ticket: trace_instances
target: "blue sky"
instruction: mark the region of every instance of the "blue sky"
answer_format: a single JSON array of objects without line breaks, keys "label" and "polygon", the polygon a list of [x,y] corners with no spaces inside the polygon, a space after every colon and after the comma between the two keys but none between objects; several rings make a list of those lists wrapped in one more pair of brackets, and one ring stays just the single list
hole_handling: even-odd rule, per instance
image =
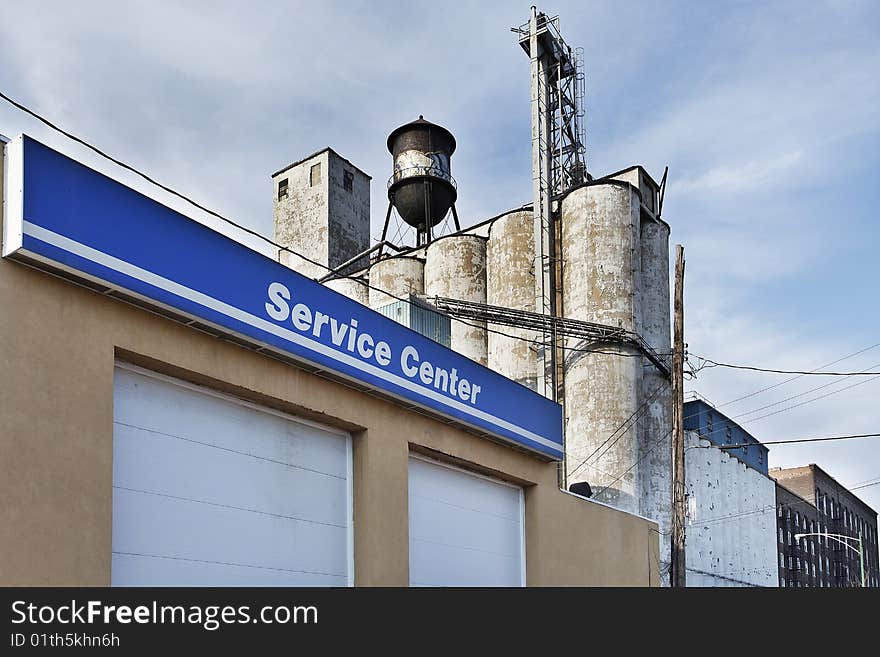
[{"label": "blue sky", "polygon": [[[588,165],[595,176],[641,162],[658,178],[667,164],[671,169],[664,213],[687,256],[686,325],[690,351],[719,361],[808,370],[879,342],[880,153],[880,45],[880,4],[855,0],[803,2],[556,2],[538,8],[561,16],[563,33],[571,44],[586,49]],[[373,232],[379,233],[385,207],[384,184],[391,167],[384,140],[392,128],[421,114],[450,128],[459,141],[452,168],[460,187],[459,213],[466,226],[531,199],[528,63],[509,28],[527,21],[529,3],[453,2],[192,3],[24,2],[0,0],[5,28],[0,39],[0,89],[103,148],[251,227],[271,234],[271,171],[329,144],[373,176]],[[880,431],[879,379],[743,425],[764,440]],[[816,462],[848,486],[880,477],[880,440],[771,448],[771,465],[788,466]],[[691,386],[719,405],[787,377],[716,369],[702,371]],[[26,131],[123,179],[130,179],[2,104],[0,132],[10,136]],[[720,409],[734,416],[800,394],[831,379],[806,377]],[[880,369],[879,346],[833,366],[842,370]],[[745,421],[856,383],[850,379],[740,418]],[[858,491],[876,509],[880,509],[879,486]],[[131,184],[163,198],[139,180]]]}]

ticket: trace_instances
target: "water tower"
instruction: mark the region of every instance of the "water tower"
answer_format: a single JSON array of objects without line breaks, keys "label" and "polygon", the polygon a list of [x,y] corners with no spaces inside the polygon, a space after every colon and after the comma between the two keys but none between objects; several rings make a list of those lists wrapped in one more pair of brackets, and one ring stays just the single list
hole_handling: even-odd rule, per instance
[{"label": "water tower", "polygon": [[456,182],[451,174],[451,157],[456,147],[455,138],[447,129],[427,121],[420,114],[419,119],[396,128],[388,137],[387,146],[393,157],[393,173],[388,182],[389,205],[382,236],[383,243],[386,238],[392,207],[396,209],[403,221],[416,230],[416,246],[425,245],[434,239],[433,230],[446,216],[451,208],[457,230],[461,230],[454,204],[457,198]]}]

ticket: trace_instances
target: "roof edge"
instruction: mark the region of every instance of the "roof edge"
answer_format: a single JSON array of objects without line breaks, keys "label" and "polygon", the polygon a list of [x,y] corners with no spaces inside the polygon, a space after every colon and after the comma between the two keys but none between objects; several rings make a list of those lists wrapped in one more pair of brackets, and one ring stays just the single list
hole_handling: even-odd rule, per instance
[{"label": "roof edge", "polygon": [[329,146],[325,147],[306,156],[286,166],[271,174],[269,178],[273,178],[297,166],[326,152],[331,153],[371,180],[372,180],[372,177],[356,165],[346,158],[340,155],[336,150]]}]

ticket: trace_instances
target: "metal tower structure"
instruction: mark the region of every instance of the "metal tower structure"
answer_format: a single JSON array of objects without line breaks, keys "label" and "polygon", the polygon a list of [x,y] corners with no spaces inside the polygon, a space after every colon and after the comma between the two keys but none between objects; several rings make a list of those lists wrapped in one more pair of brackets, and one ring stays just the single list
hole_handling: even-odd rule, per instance
[{"label": "metal tower structure", "polygon": [[[511,30],[519,35],[519,43],[530,58],[531,78],[531,109],[535,275],[535,307],[538,314],[553,316],[558,315],[557,289],[558,269],[557,264],[553,198],[586,179],[583,115],[584,78],[580,53],[567,45],[560,33],[558,16],[548,17],[533,6],[529,22]],[[558,336],[551,323],[543,330],[538,350],[538,392],[552,399],[558,399]]]}]

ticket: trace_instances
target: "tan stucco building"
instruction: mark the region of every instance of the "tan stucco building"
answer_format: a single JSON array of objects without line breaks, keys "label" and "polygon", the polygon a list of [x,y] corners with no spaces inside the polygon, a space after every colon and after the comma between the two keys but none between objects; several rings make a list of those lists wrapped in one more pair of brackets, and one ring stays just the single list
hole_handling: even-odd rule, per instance
[{"label": "tan stucco building", "polygon": [[[303,540],[311,543],[316,563],[330,559],[336,547],[322,548],[322,528],[330,526],[340,547],[338,584],[401,586],[419,583],[414,567],[434,578],[434,584],[511,582],[443,578],[443,572],[455,574],[457,554],[475,554],[494,563],[494,548],[456,544],[471,537],[424,541],[441,552],[422,552],[415,536],[478,512],[491,519],[500,514],[443,500],[446,485],[502,505],[519,498],[522,517],[509,516],[507,531],[520,532],[522,541],[505,552],[528,586],[658,586],[658,526],[652,521],[558,490],[557,463],[426,413],[353,384],[242,345],[179,316],[176,321],[119,298],[112,290],[90,289],[7,257],[0,260],[0,531],[0,585],[105,585],[124,583],[238,583],[257,571],[261,583],[310,584],[288,560]],[[340,473],[322,476],[338,490],[341,507],[329,505],[326,511],[343,519],[338,523],[302,517],[338,493],[300,495],[283,487],[320,470],[295,459],[324,459],[322,436],[339,442]],[[159,417],[179,422],[196,408],[207,409],[178,432],[145,426]],[[255,474],[239,502],[229,497],[251,467]],[[172,547],[176,553],[145,553],[146,548],[121,548],[120,543]],[[242,425],[220,443],[225,413]],[[259,431],[283,436],[258,454]],[[154,410],[140,406],[139,392],[155,388]],[[260,536],[291,538],[267,549]],[[414,491],[413,468],[426,469],[419,481],[425,488]],[[199,449],[209,453],[216,465],[199,466]],[[173,446],[175,458],[165,457],[157,436]],[[166,490],[147,490],[159,471]],[[446,504],[436,524],[428,504]],[[169,523],[153,530],[138,519],[148,518]],[[142,433],[132,443],[124,442],[125,427]],[[4,221],[8,219],[10,189],[3,189]],[[195,435],[213,422],[218,423],[206,438]],[[321,568],[302,567],[302,572],[323,577]],[[134,493],[149,501],[126,502]],[[416,502],[424,517],[413,518]],[[297,511],[284,511],[295,498]],[[264,509],[270,501],[283,511]],[[149,443],[149,452],[131,452]],[[250,494],[264,484],[269,492]],[[223,551],[235,544],[236,556]]]}]

